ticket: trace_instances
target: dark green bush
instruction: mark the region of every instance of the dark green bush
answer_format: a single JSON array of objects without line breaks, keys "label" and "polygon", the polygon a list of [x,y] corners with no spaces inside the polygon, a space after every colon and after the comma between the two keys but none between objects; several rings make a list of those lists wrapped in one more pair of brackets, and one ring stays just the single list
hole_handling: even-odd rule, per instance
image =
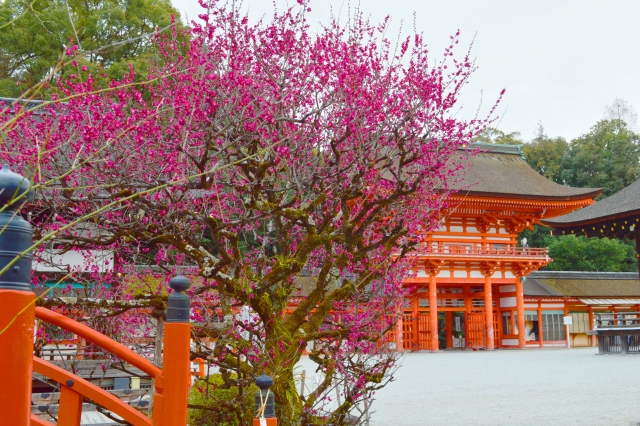
[{"label": "dark green bush", "polygon": [[[251,425],[253,420],[254,400],[255,393],[259,390],[255,384],[242,388],[242,395],[239,395],[239,386],[226,387],[221,374],[213,374],[205,378],[198,380],[191,389],[189,402],[190,406],[188,422],[190,426],[238,426]],[[232,374],[231,379],[236,380],[236,376]]]}]

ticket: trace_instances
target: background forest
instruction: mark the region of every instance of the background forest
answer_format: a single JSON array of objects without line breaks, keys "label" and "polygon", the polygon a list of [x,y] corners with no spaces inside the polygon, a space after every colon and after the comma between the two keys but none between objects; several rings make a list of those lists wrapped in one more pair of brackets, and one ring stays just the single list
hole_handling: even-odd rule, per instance
[{"label": "background forest", "polygon": [[[587,187],[604,188],[598,200],[608,197],[640,178],[640,137],[637,132],[637,115],[632,106],[622,99],[615,99],[613,103],[605,107],[602,119],[593,125],[589,131],[568,142],[564,137],[552,137],[546,134],[542,124],[538,125],[537,134],[531,141],[524,141],[519,132],[506,133],[495,128],[487,128],[475,141],[484,143],[521,145],[524,156],[530,166],[545,177],[558,183],[574,187]],[[549,254],[555,260],[544,269],[560,271],[593,271],[626,272],[638,270],[634,242],[603,238],[592,238],[569,236],[552,237],[549,228],[536,225],[534,230],[526,230],[520,235],[520,239],[527,237],[527,244],[531,247],[549,247]]]}]

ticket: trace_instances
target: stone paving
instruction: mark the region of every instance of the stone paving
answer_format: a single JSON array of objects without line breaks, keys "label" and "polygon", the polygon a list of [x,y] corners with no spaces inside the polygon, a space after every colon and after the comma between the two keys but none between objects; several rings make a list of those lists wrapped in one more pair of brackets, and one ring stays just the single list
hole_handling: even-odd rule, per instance
[{"label": "stone paving", "polygon": [[530,425],[541,426],[584,425],[595,426],[640,425],[640,355],[618,356],[610,355],[596,356],[593,348],[569,349],[471,351],[446,351],[435,353],[405,353],[395,381],[376,394],[370,426],[481,425]]}]

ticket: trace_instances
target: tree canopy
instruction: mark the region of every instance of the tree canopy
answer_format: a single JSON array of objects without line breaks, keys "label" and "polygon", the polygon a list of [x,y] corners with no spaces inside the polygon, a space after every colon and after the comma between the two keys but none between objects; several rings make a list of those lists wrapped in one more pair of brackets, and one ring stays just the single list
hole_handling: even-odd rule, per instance
[{"label": "tree canopy", "polygon": [[75,61],[62,69],[55,75],[60,78],[72,74],[80,74],[84,69],[96,79],[106,74],[106,80],[122,78],[129,70],[130,65],[139,73],[147,69],[150,59],[150,50],[153,46],[148,35],[171,24],[173,15],[179,21],[178,13],[168,0],[87,0],[6,0],[0,6],[0,96],[17,97],[28,87],[36,85],[49,75],[65,56],[65,52],[74,45],[78,46],[77,57],[72,58],[66,57],[67,62]]},{"label": "tree canopy", "polygon": [[524,230],[518,238],[527,238],[527,244],[531,247],[549,247],[549,256],[555,260],[543,269],[558,271],[588,271],[611,272],[629,272],[638,270],[635,247],[635,242],[631,241],[603,238],[587,238],[583,236],[576,237],[572,235],[558,236],[550,236],[550,229],[536,224],[533,230]]},{"label": "tree canopy", "polygon": [[537,136],[529,142],[522,145],[522,150],[526,160],[529,165],[540,174],[553,181],[559,183],[563,183],[561,175],[563,170],[563,166],[562,162],[569,145],[563,137],[552,138],[545,134],[543,126],[539,124]]},{"label": "tree canopy", "polygon": [[549,255],[555,260],[544,269],[555,271],[589,271],[612,272],[624,272],[637,271],[637,262],[635,258],[635,247],[629,242],[606,238],[587,238],[583,236],[577,236],[571,235],[548,239]]},{"label": "tree canopy", "polygon": [[482,132],[482,133],[475,137],[473,141],[478,143],[495,144],[507,144],[520,145],[524,143],[521,139],[521,135],[520,132],[516,132],[506,133],[496,128],[490,127],[486,127]]},{"label": "tree canopy", "polygon": [[640,136],[628,129],[627,124],[621,120],[615,119],[613,120],[602,120],[595,124],[589,132],[571,141],[562,161],[561,181],[566,185],[578,187],[598,187],[603,188],[603,197],[609,196],[634,182],[640,175]]},{"label": "tree canopy", "polygon": [[[104,274],[96,265],[73,272],[73,279],[90,283],[91,300],[75,299],[69,302],[89,310],[83,317],[112,323],[123,340],[129,330],[137,341],[150,335],[146,317],[129,312],[132,308],[162,306],[161,283],[179,271],[192,277],[195,354],[219,367],[225,386],[246,388],[262,372],[273,376],[278,421],[284,425],[329,423],[339,424],[344,413],[390,381],[397,354],[379,339],[394,325],[405,294],[404,280],[413,274],[410,253],[425,249],[412,238],[434,229],[457,176],[457,149],[471,142],[487,121],[455,119],[455,102],[474,69],[469,56],[454,57],[457,34],[438,61],[433,60],[420,34],[411,34],[395,49],[384,37],[386,25],[372,25],[357,14],[346,29],[334,22],[313,33],[304,18],[305,5],[275,13],[273,18],[253,24],[231,3],[212,2],[208,19],[193,28],[187,43],[172,35],[153,40],[162,57],[150,65],[150,84],[144,97],[133,73],[97,94],[94,80],[66,79],[63,99],[28,111],[3,111],[1,124],[7,133],[0,157],[33,181],[36,198],[30,209],[38,242],[53,240],[56,250],[79,250],[87,256],[107,252],[115,256],[114,274]],[[305,349],[324,377],[315,391],[301,399],[294,384],[294,367]],[[339,383],[343,402],[327,409],[328,397]],[[122,311],[105,311],[104,299],[117,300]],[[42,247],[34,256],[45,263],[48,252]],[[240,308],[247,309],[247,317],[236,315]]]}]

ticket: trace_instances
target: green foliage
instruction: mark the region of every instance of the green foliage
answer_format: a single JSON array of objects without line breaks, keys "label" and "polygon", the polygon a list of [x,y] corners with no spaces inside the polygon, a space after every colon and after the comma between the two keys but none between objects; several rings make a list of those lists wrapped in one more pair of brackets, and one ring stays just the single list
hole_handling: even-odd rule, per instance
[{"label": "green foliage", "polygon": [[540,174],[553,181],[558,183],[562,183],[562,160],[569,147],[569,145],[564,138],[560,137],[556,138],[551,138],[545,134],[543,126],[539,124],[537,137],[522,146],[522,150],[526,160],[529,165]]},{"label": "green foliage", "polygon": [[626,123],[621,120],[602,120],[592,127],[590,132],[572,140],[569,149],[563,157],[561,179],[567,185],[577,187],[603,187],[603,197],[609,196],[629,185],[640,177],[640,136],[628,129]]},{"label": "green foliage", "polygon": [[[259,389],[254,383],[243,389],[241,396],[235,375],[230,375],[227,381],[237,385],[225,384],[222,374],[212,374],[206,378],[197,381],[191,390],[189,401],[190,407],[188,419],[188,424],[192,426],[238,426],[251,424],[254,417],[255,394]],[[194,407],[207,407],[200,409]]]},{"label": "green foliage", "polygon": [[168,0],[68,0],[69,14],[66,0],[7,0],[0,5],[0,25],[10,23],[0,29],[0,96],[18,97],[25,90],[25,86],[18,86],[16,82],[23,82],[28,87],[32,87],[42,81],[58,65],[68,46],[79,44],[81,56],[76,67],[69,65],[62,69],[59,75],[80,74],[84,65],[96,77],[120,78],[129,71],[129,64],[143,75],[149,63],[151,46],[149,38],[143,36],[171,24],[173,14],[179,22],[178,13]]},{"label": "green foliage", "polygon": [[587,238],[583,236],[576,237],[572,235],[549,239],[549,255],[555,260],[545,269],[556,271],[588,271],[611,272],[622,272],[637,271],[637,263],[635,257],[635,250],[630,242],[604,238]]},{"label": "green foliage", "polygon": [[493,144],[506,144],[519,145],[524,143],[520,138],[521,136],[519,132],[513,132],[506,134],[500,130],[491,127],[487,127],[482,133],[474,138],[474,142],[480,143]]},{"label": "green foliage", "polygon": [[519,243],[523,238],[527,238],[527,243],[529,247],[534,248],[543,248],[548,247],[550,242],[555,237],[551,237],[550,228],[545,227],[540,225],[535,225],[533,230],[526,229],[521,232],[518,237]]},{"label": "green foliage", "polygon": [[551,236],[550,228],[535,225],[533,230],[525,230],[518,236],[519,240],[526,236],[529,247],[539,248],[548,247],[550,257],[555,260],[543,269],[557,271],[588,271],[611,272],[624,272],[637,271],[638,267],[636,258],[635,243],[631,241],[605,238],[587,238],[583,236],[577,237],[572,235],[566,236]]}]

